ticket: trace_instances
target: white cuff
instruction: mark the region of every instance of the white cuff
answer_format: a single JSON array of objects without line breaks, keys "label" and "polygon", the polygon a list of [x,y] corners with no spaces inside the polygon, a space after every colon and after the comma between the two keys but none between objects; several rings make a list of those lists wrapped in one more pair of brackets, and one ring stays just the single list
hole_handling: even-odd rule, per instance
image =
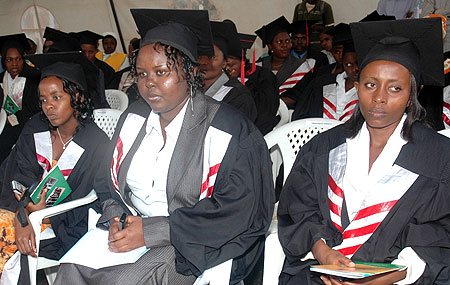
[{"label": "white cuff", "polygon": [[411,284],[417,281],[422,275],[425,269],[426,264],[415,252],[411,247],[405,247],[399,254],[397,259],[392,262],[392,264],[397,265],[407,266],[407,273],[405,279],[404,279],[394,284],[402,285]]}]

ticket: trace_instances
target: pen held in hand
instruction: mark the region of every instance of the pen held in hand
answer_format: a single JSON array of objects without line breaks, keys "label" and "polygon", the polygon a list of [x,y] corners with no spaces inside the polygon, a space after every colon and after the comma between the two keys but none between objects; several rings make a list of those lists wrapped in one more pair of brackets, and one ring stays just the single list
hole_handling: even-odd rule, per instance
[{"label": "pen held in hand", "polygon": [[120,218],[119,220],[119,224],[118,225],[119,231],[123,230],[125,227],[125,226],[127,215],[126,213],[123,213]]}]

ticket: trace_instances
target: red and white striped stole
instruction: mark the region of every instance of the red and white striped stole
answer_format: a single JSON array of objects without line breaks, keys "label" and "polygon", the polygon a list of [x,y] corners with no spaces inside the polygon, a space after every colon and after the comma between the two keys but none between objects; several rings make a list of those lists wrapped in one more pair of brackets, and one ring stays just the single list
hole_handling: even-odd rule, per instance
[{"label": "red and white striped stole", "polygon": [[337,87],[336,83],[332,83],[323,87],[323,118],[327,118],[341,121],[345,122],[350,119],[354,111],[355,106],[358,102],[358,97],[355,89],[351,89],[345,94],[345,98],[346,104],[342,112],[338,114],[337,105]]},{"label": "red and white striped stole", "polygon": [[224,157],[227,150],[232,137],[232,135],[227,133],[212,126],[210,126],[207,132],[204,143],[204,149],[203,170],[201,191],[199,200],[211,197],[213,192],[216,179],[221,163]]},{"label": "red and white striped stole", "polygon": [[144,123],[146,119],[139,115],[133,113],[129,113],[126,118],[123,124],[119,134],[113,154],[110,170],[112,183],[115,190],[119,193],[118,172],[119,174],[120,165],[128,153]]},{"label": "red and white striped stole", "polygon": [[446,129],[450,128],[450,86],[446,86],[443,91],[443,112],[442,117],[443,115],[443,121]]},{"label": "red and white striped stole", "polygon": [[345,193],[345,189],[342,188],[345,171],[346,155],[346,144],[343,144],[330,152],[329,161],[328,192],[328,198],[332,223],[343,233],[343,243],[332,248],[351,258],[360,247],[369,239],[386,217],[398,201],[417,179],[418,175],[395,164],[386,173],[382,178],[372,185],[367,185],[367,189],[366,196],[357,214],[346,228],[342,230],[342,209]]},{"label": "red and white striped stole", "polygon": [[315,60],[311,58],[307,58],[289,77],[289,78],[285,80],[286,81],[282,83],[279,88],[279,93],[280,95],[287,90],[288,90],[295,86],[309,71],[313,71],[314,70]]},{"label": "red and white striped stole", "polygon": [[[42,167],[44,171],[41,179],[45,177],[52,168],[52,146],[51,139],[49,130],[44,132],[34,133],[34,138],[36,154],[38,163]],[[57,164],[66,180],[68,178],[79,159],[82,155],[84,153],[84,149],[72,140],[67,146],[58,161]]]}]

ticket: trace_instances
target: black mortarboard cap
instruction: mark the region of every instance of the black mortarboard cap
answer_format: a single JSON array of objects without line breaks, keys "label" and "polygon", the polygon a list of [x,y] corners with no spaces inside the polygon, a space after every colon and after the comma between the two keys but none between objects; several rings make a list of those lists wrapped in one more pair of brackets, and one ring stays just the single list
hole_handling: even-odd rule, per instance
[{"label": "black mortarboard cap", "polygon": [[98,82],[100,72],[98,68],[87,58],[83,52],[79,51],[77,52],[68,52],[54,53],[38,54],[27,56],[27,59],[35,65],[41,72],[41,79],[50,76],[57,76],[68,80],[78,85],[84,91],[93,90],[98,93],[100,92]]},{"label": "black mortarboard cap", "polygon": [[290,27],[289,32],[292,34],[299,34],[297,33],[305,34],[306,36],[307,30],[306,28],[308,24],[308,28],[318,22],[318,20],[299,20],[290,24]]},{"label": "black mortarboard cap", "polygon": [[284,16],[281,16],[275,20],[266,25],[265,25],[256,31],[255,32],[261,39],[263,43],[263,47],[268,44],[271,44],[273,40],[276,35],[282,32],[284,32],[288,33],[289,31],[290,24]]},{"label": "black mortarboard cap", "polygon": [[250,49],[253,45],[256,39],[256,35],[246,34],[238,33],[239,38],[241,43],[241,47],[244,49]]},{"label": "black mortarboard cap", "polygon": [[98,42],[99,39],[103,39],[103,36],[88,30],[84,30],[86,31],[83,31],[73,34],[79,41],[79,44],[88,44],[92,45],[97,46]]},{"label": "black mortarboard cap", "polygon": [[231,21],[223,22],[219,22],[211,21],[210,24],[213,37],[214,44],[218,46],[223,53],[226,58],[229,55],[239,58],[242,58],[242,49],[238,34],[235,25]]},{"label": "black mortarboard cap", "polygon": [[390,21],[369,22],[355,23],[350,24],[360,67],[360,71],[370,62],[378,60],[384,60],[396,62],[406,67],[415,77],[418,83],[426,85],[436,85],[440,86],[444,83],[443,60],[442,27],[441,18],[425,18],[421,19],[410,19]]},{"label": "black mortarboard cap", "polygon": [[131,9],[131,13],[133,17],[141,37],[140,47],[158,42],[169,45],[181,51],[196,63],[199,55],[214,56],[213,42],[209,20],[208,11],[204,10],[152,9]]},{"label": "black mortarboard cap", "polygon": [[352,36],[350,26],[347,24],[343,23],[339,23],[339,24],[328,30],[325,33],[333,36],[332,44],[333,46],[338,45],[342,45],[347,41],[352,40]]},{"label": "black mortarboard cap", "polygon": [[381,15],[375,10],[359,21],[360,22],[368,22],[379,21],[396,20],[395,16],[385,15]]},{"label": "black mortarboard cap", "polygon": [[44,38],[47,40],[53,41],[57,41],[63,39],[68,36],[68,34],[64,32],[47,26],[45,29],[43,37]]},{"label": "black mortarboard cap", "polygon": [[342,55],[343,55],[349,52],[354,52],[356,51],[354,46],[354,42],[352,40],[348,40],[348,41],[343,42],[343,48]]},{"label": "black mortarboard cap", "polygon": [[5,49],[10,47],[14,47],[19,48],[25,51],[31,49],[25,34],[24,33],[20,33],[18,34],[14,34],[2,36],[0,36],[0,49],[2,53],[5,52]]}]

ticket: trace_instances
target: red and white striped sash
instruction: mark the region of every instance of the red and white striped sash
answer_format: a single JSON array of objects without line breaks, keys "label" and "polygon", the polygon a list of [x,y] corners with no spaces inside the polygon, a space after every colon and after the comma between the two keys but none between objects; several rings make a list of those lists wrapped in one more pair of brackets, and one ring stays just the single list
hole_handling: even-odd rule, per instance
[{"label": "red and white striped sash", "polygon": [[337,88],[336,83],[332,83],[323,87],[323,118],[327,118],[341,121],[345,122],[349,120],[354,111],[355,106],[358,102],[358,97],[356,92],[357,91],[353,89],[348,91],[345,95],[346,104],[341,114],[337,114],[338,110],[337,109]]},{"label": "red and white striped sash", "polygon": [[208,198],[212,195],[214,188],[215,181],[222,161],[228,148],[230,142],[232,137],[231,135],[212,126],[210,126],[208,130],[205,138],[204,147],[204,153],[202,183],[201,191],[199,199]]},{"label": "red and white striped sash", "polygon": [[289,77],[286,81],[281,84],[279,88],[279,94],[280,94],[293,87],[310,71],[314,71],[315,60],[311,58],[307,58]]},{"label": "red and white striped sash", "polygon": [[444,125],[446,129],[450,128],[450,86],[446,86],[443,91],[443,119]]},{"label": "red and white striped sash", "polygon": [[391,169],[386,172],[388,173],[373,185],[367,185],[367,190],[366,197],[361,206],[357,214],[346,228],[342,230],[342,208],[344,199],[345,189],[342,190],[343,179],[345,171],[346,151],[345,143],[330,152],[329,163],[328,196],[331,219],[336,228],[343,232],[343,243],[332,248],[351,258],[359,248],[369,239],[386,217],[398,201],[417,179],[418,175],[397,165],[393,165]]},{"label": "red and white striped sash", "polygon": [[119,134],[113,154],[110,170],[112,183],[116,191],[119,192],[118,175],[121,164],[131,148],[144,123],[146,119],[139,115],[133,113],[129,113],[126,118],[123,124]]},{"label": "red and white striped sash", "polygon": [[[49,130],[44,132],[36,133],[34,135],[35,149],[38,162],[44,171],[41,179],[46,176],[52,167],[52,146],[51,139]],[[66,179],[68,178],[79,159],[82,155],[85,150],[74,141],[71,141],[67,146],[57,163],[62,173]]]}]

